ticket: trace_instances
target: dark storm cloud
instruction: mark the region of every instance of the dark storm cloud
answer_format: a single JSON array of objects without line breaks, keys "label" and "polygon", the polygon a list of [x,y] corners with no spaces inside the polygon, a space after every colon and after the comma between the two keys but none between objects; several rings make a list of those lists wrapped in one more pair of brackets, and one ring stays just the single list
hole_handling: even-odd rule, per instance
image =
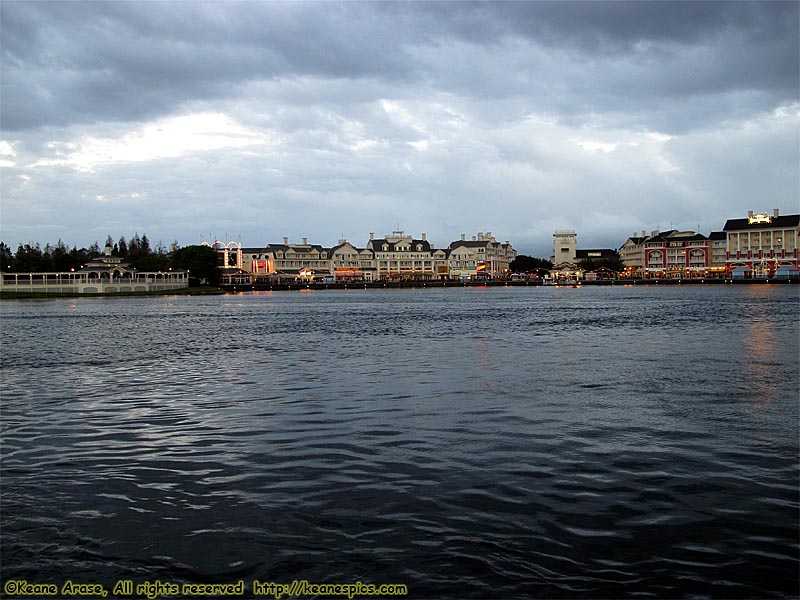
[{"label": "dark storm cloud", "polygon": [[[331,78],[382,77],[407,70],[406,63],[397,52],[386,52],[381,37],[389,35],[390,24],[367,26],[359,14],[360,8],[296,4],[264,4],[77,3],[2,3],[4,87],[3,102],[3,129],[12,130],[45,125],[59,125],[103,119],[136,120],[175,110],[185,101],[215,99],[230,94],[233,86],[241,82],[307,75]],[[362,29],[369,31],[373,38],[361,36]]]},{"label": "dark storm cloud", "polygon": [[682,106],[688,101],[715,98],[722,109],[720,119],[731,118],[727,97],[743,95],[747,110],[766,110],[797,97],[798,47],[798,3],[652,2],[368,3],[239,3],[3,2],[2,9],[3,63],[2,128],[12,130],[105,120],[136,121],[174,112],[191,101],[209,101],[233,95],[242,83],[310,77],[323,80],[378,81],[387,86],[383,94],[425,94],[435,90],[495,99],[515,98],[529,102],[519,109],[547,112],[569,122],[601,113],[635,126],[682,130],[708,117],[702,107]]},{"label": "dark storm cloud", "polygon": [[0,8],[2,230],[5,243],[69,239],[81,244],[138,229],[154,239],[195,243],[201,235],[240,234],[247,245],[306,235],[319,243],[334,244],[340,232],[358,243],[373,229],[384,233],[397,225],[445,244],[459,235],[488,229],[524,251],[546,257],[554,229],[577,229],[583,246],[616,246],[634,230],[671,227],[718,229],[725,219],[777,207],[786,212],[796,211],[800,146],[797,134],[799,58],[798,2],[153,2],[2,2]]}]

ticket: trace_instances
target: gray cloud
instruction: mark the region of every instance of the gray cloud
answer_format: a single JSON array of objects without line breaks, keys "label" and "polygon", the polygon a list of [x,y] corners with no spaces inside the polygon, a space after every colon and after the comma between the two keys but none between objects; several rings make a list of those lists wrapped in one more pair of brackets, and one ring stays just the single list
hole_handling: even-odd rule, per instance
[{"label": "gray cloud", "polygon": [[7,3],[2,4],[4,78],[3,127],[7,130],[101,119],[136,120],[176,110],[188,101],[216,99],[230,95],[232,86],[244,82],[313,77],[334,80],[364,79],[494,97],[526,97],[550,112],[584,115],[616,108],[644,113],[653,102],[662,112],[688,98],[759,90],[762,105],[796,98],[798,64],[797,3],[678,2],[674,3],[375,3],[318,4],[250,3],[245,4],[127,3]]},{"label": "gray cloud", "polygon": [[[726,218],[754,209],[797,209],[799,6],[797,2],[622,2],[238,3],[4,2],[0,6],[2,65],[0,127],[11,154],[2,174],[3,241],[50,241],[78,231],[93,239],[136,230],[190,244],[206,234],[241,234],[253,245],[284,235],[324,236],[323,243],[335,242],[340,233],[364,237],[368,228],[424,230],[444,244],[456,234],[485,228],[539,254],[546,254],[553,226],[582,228],[581,239],[596,245],[618,245],[633,229],[663,227],[683,219],[692,227],[719,228]],[[173,119],[196,114],[224,115],[231,123],[210,119],[224,141],[187,142],[187,147],[145,155],[144,140],[170,147],[153,129],[174,127]],[[100,222],[90,228],[77,216],[88,214]]]}]

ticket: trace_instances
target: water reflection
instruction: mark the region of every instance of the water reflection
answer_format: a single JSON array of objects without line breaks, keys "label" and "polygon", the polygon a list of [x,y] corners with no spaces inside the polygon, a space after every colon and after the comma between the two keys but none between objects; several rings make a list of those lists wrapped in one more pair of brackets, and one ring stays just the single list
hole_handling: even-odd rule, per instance
[{"label": "water reflection", "polygon": [[775,373],[778,366],[776,351],[776,339],[774,323],[766,319],[757,319],[749,323],[744,331],[742,346],[745,350],[746,359],[744,365],[745,384],[751,387],[752,396],[757,406],[761,407],[774,401],[778,392],[777,382],[786,377],[786,373]]}]

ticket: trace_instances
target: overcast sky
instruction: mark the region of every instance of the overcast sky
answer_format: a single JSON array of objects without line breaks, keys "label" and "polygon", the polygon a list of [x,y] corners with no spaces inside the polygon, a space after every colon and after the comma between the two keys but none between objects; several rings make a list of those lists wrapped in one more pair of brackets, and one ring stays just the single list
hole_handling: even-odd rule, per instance
[{"label": "overcast sky", "polygon": [[370,231],[382,236],[398,227],[417,236],[424,231],[436,246],[486,230],[526,254],[550,256],[554,229],[576,229],[579,248],[619,247],[633,231],[674,228],[708,231],[721,229],[726,219],[746,216],[748,210],[797,213],[800,184],[799,2],[590,2],[379,2],[213,2],[17,2],[2,0],[1,199],[0,238],[15,250],[18,243],[62,241],[79,246],[144,232],[152,242],[192,244],[213,238],[240,239],[245,246],[259,246],[288,237],[333,246],[341,236],[363,247]]}]

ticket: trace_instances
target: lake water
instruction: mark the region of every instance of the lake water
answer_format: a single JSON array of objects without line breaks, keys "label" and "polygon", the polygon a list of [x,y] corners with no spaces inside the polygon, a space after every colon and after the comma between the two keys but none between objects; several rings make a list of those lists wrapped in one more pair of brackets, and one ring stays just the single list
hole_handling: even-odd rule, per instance
[{"label": "lake water", "polygon": [[263,293],[206,297],[96,298],[0,303],[2,342],[0,577],[3,583],[98,582],[110,592],[119,580],[245,584],[245,596],[253,595],[253,582],[406,584],[409,598],[556,598],[795,597],[798,593],[800,303],[797,286],[713,286],[363,290]]}]

